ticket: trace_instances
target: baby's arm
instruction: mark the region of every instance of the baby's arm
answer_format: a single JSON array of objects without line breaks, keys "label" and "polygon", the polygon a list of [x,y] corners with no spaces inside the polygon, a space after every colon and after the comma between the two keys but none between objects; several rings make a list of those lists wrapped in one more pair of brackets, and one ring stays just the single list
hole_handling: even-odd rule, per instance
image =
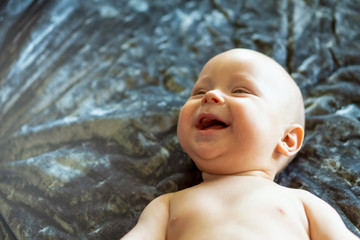
[{"label": "baby's arm", "polygon": [[166,231],[169,215],[169,202],[170,194],[166,194],[159,197],[150,202],[144,210],[141,215],[136,225],[129,233],[124,236],[121,240],[148,240],[146,239],[152,240],[156,239],[157,240],[166,240]]},{"label": "baby's arm", "polygon": [[337,240],[339,239],[344,240],[358,240],[359,238],[354,235],[350,230],[348,230],[338,213],[331,206],[321,199],[310,193],[302,190],[296,190],[303,203],[308,220],[309,224],[310,234],[310,240]]}]

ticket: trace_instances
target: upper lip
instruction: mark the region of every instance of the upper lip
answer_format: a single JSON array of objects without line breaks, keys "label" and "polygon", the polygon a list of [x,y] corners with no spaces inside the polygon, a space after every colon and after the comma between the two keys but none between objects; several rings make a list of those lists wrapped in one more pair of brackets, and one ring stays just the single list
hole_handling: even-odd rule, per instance
[{"label": "upper lip", "polygon": [[203,123],[203,120],[207,120],[214,121],[218,122],[219,124],[223,124],[225,128],[226,127],[230,126],[230,122],[216,115],[209,113],[203,113],[199,115],[196,120],[196,124],[195,126],[196,128],[201,130],[206,128]]}]

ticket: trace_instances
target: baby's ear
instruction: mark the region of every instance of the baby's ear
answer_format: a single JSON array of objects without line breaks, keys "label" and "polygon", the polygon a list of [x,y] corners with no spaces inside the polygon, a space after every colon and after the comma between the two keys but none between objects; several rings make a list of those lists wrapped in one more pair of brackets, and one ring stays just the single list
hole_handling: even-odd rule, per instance
[{"label": "baby's ear", "polygon": [[298,124],[292,124],[287,130],[284,135],[282,139],[280,139],[276,147],[276,151],[288,157],[294,156],[300,149],[301,148],[304,137],[304,130],[302,126]]}]

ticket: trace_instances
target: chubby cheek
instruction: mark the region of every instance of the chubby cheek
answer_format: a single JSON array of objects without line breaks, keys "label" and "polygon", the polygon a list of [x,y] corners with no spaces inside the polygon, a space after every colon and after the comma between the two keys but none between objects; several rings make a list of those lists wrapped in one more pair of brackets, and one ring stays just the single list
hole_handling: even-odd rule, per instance
[{"label": "chubby cheek", "polygon": [[269,141],[269,134],[273,128],[272,124],[273,124],[267,109],[259,109],[259,106],[253,106],[249,105],[249,106],[236,110],[234,118],[238,120],[234,126],[235,135],[237,139],[236,142],[240,142],[243,144],[241,148],[247,150],[254,149],[258,151],[263,148],[265,144]]},{"label": "chubby cheek", "polygon": [[187,151],[187,144],[186,144],[190,136],[190,132],[192,117],[192,112],[190,108],[185,104],[181,110],[179,115],[177,129],[177,134],[180,144],[185,151]]}]

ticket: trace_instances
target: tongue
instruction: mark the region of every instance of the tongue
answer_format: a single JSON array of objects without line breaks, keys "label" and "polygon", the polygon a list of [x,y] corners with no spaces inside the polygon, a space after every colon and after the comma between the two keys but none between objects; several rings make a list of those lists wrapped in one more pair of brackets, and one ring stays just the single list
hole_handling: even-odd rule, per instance
[{"label": "tongue", "polygon": [[217,120],[213,119],[206,119],[206,118],[201,121],[203,122],[201,122],[204,129],[222,129],[226,127],[226,124]]}]

